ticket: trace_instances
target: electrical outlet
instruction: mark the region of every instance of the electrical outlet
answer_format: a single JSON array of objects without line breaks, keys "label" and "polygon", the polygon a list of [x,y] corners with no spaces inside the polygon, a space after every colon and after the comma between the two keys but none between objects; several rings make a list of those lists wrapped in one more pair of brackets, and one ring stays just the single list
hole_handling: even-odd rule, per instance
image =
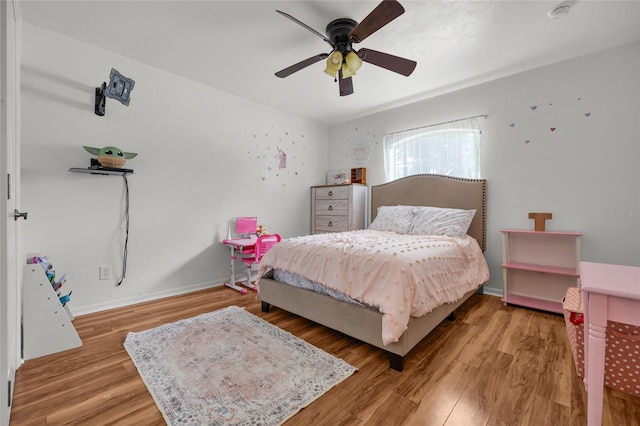
[{"label": "electrical outlet", "polygon": [[102,280],[107,280],[112,278],[111,266],[100,266],[99,269],[99,279]]}]

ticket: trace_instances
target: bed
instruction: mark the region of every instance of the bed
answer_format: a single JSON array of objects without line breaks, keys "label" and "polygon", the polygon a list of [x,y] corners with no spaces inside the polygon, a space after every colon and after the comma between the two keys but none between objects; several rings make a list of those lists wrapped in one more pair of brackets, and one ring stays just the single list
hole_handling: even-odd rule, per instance
[{"label": "bed", "polygon": [[[468,179],[436,175],[415,175],[372,187],[370,208],[372,225],[380,223],[380,219],[376,222],[376,215],[392,206],[426,206],[451,209],[476,210],[465,237],[476,246],[486,270],[482,272],[480,282],[466,284],[466,289],[453,300],[428,308],[429,312],[420,316],[407,315],[407,323],[401,325],[404,331],[390,342],[388,313],[383,313],[368,304],[342,300],[304,288],[295,287],[274,278],[274,269],[279,268],[275,261],[278,256],[267,253],[260,267],[258,283],[263,312],[268,312],[272,305],[338,331],[386,351],[389,356],[390,368],[399,371],[403,371],[405,355],[442,321],[449,316],[473,294],[479,291],[488,280],[488,269],[482,255],[486,247],[486,180]],[[297,237],[296,242],[313,239],[345,239],[349,240],[370,238],[367,233],[376,231],[353,231],[332,235]],[[445,240],[442,245],[454,244]],[[402,235],[396,234],[399,240]]]}]

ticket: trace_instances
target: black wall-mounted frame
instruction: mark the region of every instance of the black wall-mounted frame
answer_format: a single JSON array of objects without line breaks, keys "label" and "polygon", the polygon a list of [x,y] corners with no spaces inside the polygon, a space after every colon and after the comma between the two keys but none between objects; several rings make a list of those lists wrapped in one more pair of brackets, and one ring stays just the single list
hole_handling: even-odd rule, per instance
[{"label": "black wall-mounted frame", "polygon": [[101,116],[105,115],[106,98],[105,91],[106,87],[106,83],[104,83],[99,87],[95,87],[95,114]]},{"label": "black wall-mounted frame", "polygon": [[106,102],[106,96],[117,100],[127,107],[130,102],[130,95],[135,85],[135,81],[120,74],[116,69],[112,68],[111,71],[109,84],[105,83],[95,89],[95,114],[101,116],[105,116]]}]

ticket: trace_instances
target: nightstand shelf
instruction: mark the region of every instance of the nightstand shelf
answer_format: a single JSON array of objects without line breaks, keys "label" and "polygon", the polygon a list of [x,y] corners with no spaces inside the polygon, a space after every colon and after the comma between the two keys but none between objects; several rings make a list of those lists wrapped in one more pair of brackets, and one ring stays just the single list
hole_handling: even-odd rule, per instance
[{"label": "nightstand shelf", "polygon": [[582,233],[576,232],[538,231],[506,229],[501,231],[503,240],[503,303],[511,304],[558,313],[562,313],[562,300],[568,287],[576,286],[579,278],[580,240]]},{"label": "nightstand shelf", "polygon": [[579,275],[577,270],[575,268],[561,267],[533,264],[517,262],[510,262],[501,265],[503,268],[524,270],[528,271],[548,273],[552,274],[565,275],[576,277]]},{"label": "nightstand shelf", "polygon": [[506,299],[502,299],[504,303],[515,305],[529,307],[535,309],[552,312],[558,312],[558,302],[545,300],[533,297],[521,296],[510,294]]}]

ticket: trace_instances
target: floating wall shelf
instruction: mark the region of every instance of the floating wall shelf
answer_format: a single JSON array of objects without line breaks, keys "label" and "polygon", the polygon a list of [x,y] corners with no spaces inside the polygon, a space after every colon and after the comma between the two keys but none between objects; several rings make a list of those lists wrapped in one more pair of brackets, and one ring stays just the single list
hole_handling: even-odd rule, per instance
[{"label": "floating wall shelf", "polygon": [[120,176],[130,174],[134,174],[133,170],[128,169],[118,170],[97,169],[85,168],[70,168],[68,172],[81,173],[95,174],[102,175],[118,175]]}]

